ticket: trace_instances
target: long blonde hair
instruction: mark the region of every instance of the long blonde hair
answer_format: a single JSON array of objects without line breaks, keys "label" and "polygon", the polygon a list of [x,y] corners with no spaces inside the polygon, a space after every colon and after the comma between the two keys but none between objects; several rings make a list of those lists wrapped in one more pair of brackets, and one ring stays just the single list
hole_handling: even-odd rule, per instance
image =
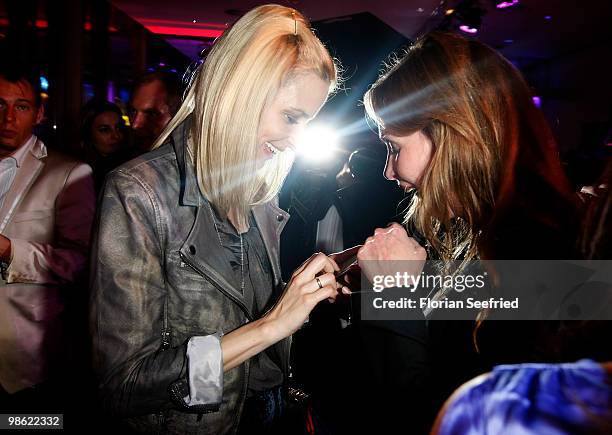
[{"label": "long blonde hair", "polygon": [[385,132],[402,136],[422,130],[432,142],[435,151],[405,218],[430,242],[433,256],[445,260],[488,258],[498,255],[494,240],[509,209],[523,204],[537,221],[554,224],[555,214],[567,203],[566,213],[570,212],[573,202],[571,188],[562,171],[550,130],[541,112],[534,106],[529,89],[518,70],[499,54],[484,44],[449,33],[432,33],[420,39],[373,85],[364,98],[367,114]]},{"label": "long blonde hair", "polygon": [[191,112],[195,115],[191,133],[193,161],[200,189],[204,196],[213,203],[222,216],[227,216],[231,209],[235,214],[239,226],[245,226],[251,206],[269,201],[276,196],[292,164],[293,156],[290,152],[279,153],[258,170],[256,161],[258,149],[257,134],[262,112],[292,74],[304,71],[313,72],[330,84],[330,91],[336,86],[336,65],[324,46],[312,31],[306,18],[293,9],[277,5],[262,5],[248,12],[218,39],[200,69],[178,112],[156,143],[161,145],[169,135]]}]

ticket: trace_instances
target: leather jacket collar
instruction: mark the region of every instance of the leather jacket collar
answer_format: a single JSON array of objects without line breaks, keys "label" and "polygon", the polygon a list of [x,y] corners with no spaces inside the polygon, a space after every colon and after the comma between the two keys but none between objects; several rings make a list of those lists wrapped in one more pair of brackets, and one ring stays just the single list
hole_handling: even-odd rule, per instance
[{"label": "leather jacket collar", "polygon": [[[207,209],[209,205],[207,199],[201,194],[193,165],[188,163],[188,137],[192,122],[192,114],[185,121],[175,128],[171,136],[180,174],[180,205],[191,206],[198,208],[195,222],[181,249],[181,257],[190,265],[213,280],[225,294],[241,306],[251,319],[252,315],[246,307],[234,275],[224,260],[223,248],[219,243],[216,233],[209,228],[214,228],[211,214]],[[271,264],[275,284],[282,282],[279,258],[279,241],[281,233],[290,215],[273,202],[253,206],[254,217],[261,234]]]}]

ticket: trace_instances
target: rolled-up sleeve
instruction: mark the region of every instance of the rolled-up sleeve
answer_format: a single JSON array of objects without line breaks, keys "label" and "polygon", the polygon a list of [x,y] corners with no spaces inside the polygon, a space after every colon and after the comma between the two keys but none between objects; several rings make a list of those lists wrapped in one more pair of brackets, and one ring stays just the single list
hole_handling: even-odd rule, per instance
[{"label": "rolled-up sleeve", "polygon": [[193,337],[187,343],[188,377],[189,392],[183,399],[187,406],[203,405],[208,406],[221,402],[223,390],[223,359],[221,346],[220,335],[203,336]]}]

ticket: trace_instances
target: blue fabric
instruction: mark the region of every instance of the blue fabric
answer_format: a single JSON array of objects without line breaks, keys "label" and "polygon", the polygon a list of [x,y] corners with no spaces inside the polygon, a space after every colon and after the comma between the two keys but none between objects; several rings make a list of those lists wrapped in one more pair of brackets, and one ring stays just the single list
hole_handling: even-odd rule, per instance
[{"label": "blue fabric", "polygon": [[612,388],[605,370],[598,364],[589,360],[582,360],[575,363],[561,364],[526,364],[498,366],[485,378],[464,388],[457,393],[447,408],[441,422],[438,433],[444,435],[459,434],[464,435],[473,434],[552,434],[605,433],[610,427],[612,415]]},{"label": "blue fabric", "polygon": [[246,399],[240,423],[240,427],[238,431],[238,435],[257,434],[278,434],[282,433],[280,424],[284,411],[284,405],[282,395],[282,387],[279,386],[265,391],[255,391],[251,396]]}]

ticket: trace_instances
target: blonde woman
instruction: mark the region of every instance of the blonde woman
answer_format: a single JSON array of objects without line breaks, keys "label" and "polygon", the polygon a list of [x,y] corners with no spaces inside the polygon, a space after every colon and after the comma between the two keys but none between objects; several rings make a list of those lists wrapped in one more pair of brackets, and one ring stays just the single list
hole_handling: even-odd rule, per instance
[{"label": "blonde woman", "polygon": [[336,65],[303,16],[291,8],[268,4],[250,11],[216,42],[179,110],[159,140],[155,150],[119,168],[107,178],[103,193],[96,239],[93,247],[91,321],[95,367],[104,406],[138,431],[152,432],[222,434],[243,431],[267,432],[274,428],[282,411],[283,392],[288,378],[289,337],[304,323],[317,302],[336,296],[338,290],[334,275],[337,265],[325,255],[314,255],[296,271],[283,290],[279,264],[279,236],[289,216],[275,205],[275,198],[291,163],[297,134],[315,116],[336,83]]}]

